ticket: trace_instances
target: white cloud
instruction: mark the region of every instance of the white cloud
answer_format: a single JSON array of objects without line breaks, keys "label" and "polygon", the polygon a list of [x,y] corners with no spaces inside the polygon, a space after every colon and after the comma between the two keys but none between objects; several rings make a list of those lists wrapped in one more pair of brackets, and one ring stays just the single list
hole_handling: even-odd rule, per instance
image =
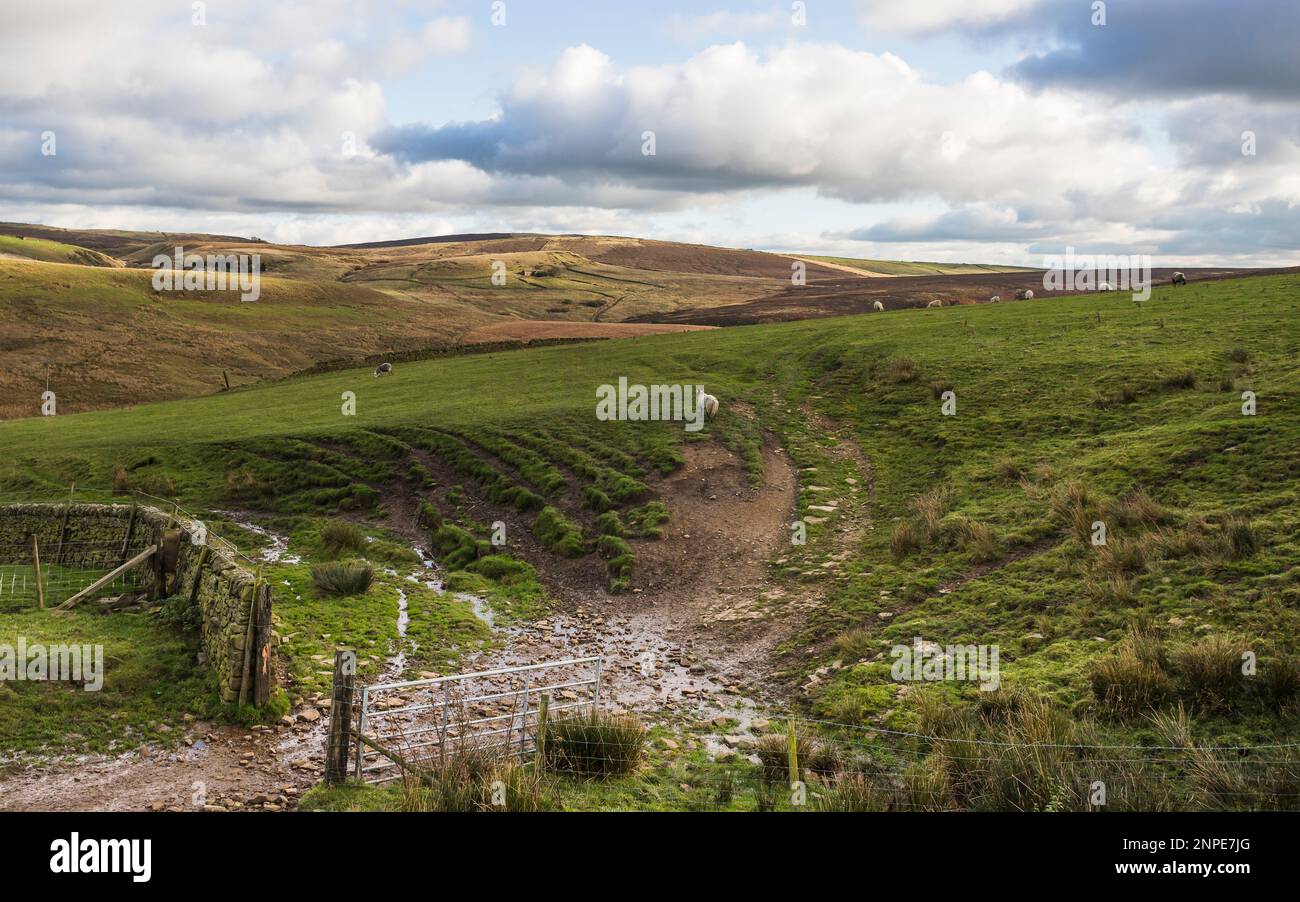
[{"label": "white cloud", "polygon": [[923,34],[964,27],[983,27],[1011,21],[1024,16],[1039,5],[1040,0],[856,0],[856,10],[861,21],[870,28],[908,34]]}]

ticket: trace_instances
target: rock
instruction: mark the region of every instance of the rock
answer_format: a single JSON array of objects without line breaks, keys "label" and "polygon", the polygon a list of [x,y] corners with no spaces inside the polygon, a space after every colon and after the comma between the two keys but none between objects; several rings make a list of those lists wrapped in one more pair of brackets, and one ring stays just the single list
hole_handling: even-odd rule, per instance
[{"label": "rock", "polygon": [[321,716],[320,712],[314,708],[306,708],[298,712],[297,719],[302,722],[313,723],[319,720]]}]

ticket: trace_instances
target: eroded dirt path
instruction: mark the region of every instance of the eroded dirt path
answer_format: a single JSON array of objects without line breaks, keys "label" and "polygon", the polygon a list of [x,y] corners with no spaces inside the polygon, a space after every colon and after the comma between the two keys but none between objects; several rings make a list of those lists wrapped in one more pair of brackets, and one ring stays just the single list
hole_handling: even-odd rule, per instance
[{"label": "eroded dirt path", "polygon": [[[672,512],[660,540],[636,540],[637,570],[634,592],[617,596],[558,585],[556,610],[543,619],[506,628],[499,648],[469,658],[463,667],[478,670],[598,654],[603,657],[602,699],[614,707],[664,719],[700,720],[724,714],[746,725],[766,701],[775,701],[770,662],[771,649],[798,626],[767,583],[767,563],[788,547],[799,476],[778,444],[770,439],[763,449],[763,484],[752,484],[742,460],[716,442],[693,443],[684,448],[685,465],[653,486]],[[185,723],[182,744],[172,751],[146,747],[118,756],[86,756],[54,764],[34,762],[0,780],[0,810],[286,810],[321,777],[328,699],[313,695],[277,725],[252,729],[199,722]],[[406,516],[392,526],[419,536]]]},{"label": "eroded dirt path", "polygon": [[635,541],[636,573],[631,594],[612,596],[602,592],[561,593],[556,611],[546,618],[512,632],[504,649],[481,656],[472,666],[478,669],[597,654],[605,657],[602,696],[621,708],[646,713],[705,717],[728,709],[742,716],[771,695],[769,653],[797,624],[774,615],[765,601],[768,562],[788,546],[798,476],[781,448],[771,441],[763,450],[763,485],[753,485],[740,458],[713,442],[686,445],[684,466],[654,486],[671,511],[661,539]]},{"label": "eroded dirt path", "polygon": [[183,744],[173,751],[147,747],[116,757],[86,756],[58,764],[34,763],[0,782],[0,810],[95,811],[169,810],[176,811],[290,810],[300,796],[320,779],[322,754],[316,736],[318,723],[295,719],[292,726],[245,728],[196,722],[186,725]]}]

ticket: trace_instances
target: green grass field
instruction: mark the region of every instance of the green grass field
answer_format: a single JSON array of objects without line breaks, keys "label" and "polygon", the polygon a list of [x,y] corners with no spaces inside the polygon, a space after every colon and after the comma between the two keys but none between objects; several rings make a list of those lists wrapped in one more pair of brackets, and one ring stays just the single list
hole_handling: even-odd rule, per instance
[{"label": "green grass field", "polygon": [[[381,380],[356,369],[137,408],[0,423],[0,493],[59,493],[70,483],[107,487],[120,467],[127,481],[161,483],[190,507],[248,505],[300,518],[387,508],[395,485],[432,499],[444,521],[445,552],[481,558],[484,527],[465,500],[516,507],[530,524],[544,502],[577,525],[582,554],[593,555],[596,511],[584,505],[588,486],[606,491],[677,465],[681,425],[600,423],[594,419],[595,388],[623,377],[642,383],[701,382],[722,399],[723,412],[699,439],[725,441],[752,460],[764,430],[777,437],[802,472],[798,508],[831,507],[809,531],[810,541],[772,564],[772,584],[821,599],[783,649],[781,680],[799,707],[814,717],[944,735],[998,735],[989,711],[1018,710],[1030,696],[1103,739],[1158,743],[1163,735],[1151,715],[1187,710],[1196,742],[1231,745],[1295,739],[1300,625],[1300,363],[1300,279],[1290,274],[1160,289],[1142,309],[1118,295],[894,313],[413,362]],[[968,684],[905,687],[890,679],[889,648],[918,636],[933,642],[1000,646],[1002,691],[991,696]],[[825,423],[858,443],[875,468],[871,521],[845,550],[835,546],[856,479]],[[633,487],[612,505],[624,522],[647,498]],[[1258,661],[1258,674],[1239,679],[1233,670],[1245,651]],[[1105,547],[1089,541],[1096,521],[1108,528]],[[1243,392],[1253,392],[1256,414],[1243,415]],[[347,392],[355,393],[355,417],[341,412]],[[941,411],[948,391],[955,393],[955,416]]]}]

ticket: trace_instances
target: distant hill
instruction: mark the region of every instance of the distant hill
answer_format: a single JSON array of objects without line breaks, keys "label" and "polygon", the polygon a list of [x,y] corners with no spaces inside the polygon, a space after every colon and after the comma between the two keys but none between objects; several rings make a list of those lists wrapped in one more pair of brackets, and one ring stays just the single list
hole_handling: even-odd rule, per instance
[{"label": "distant hill", "polygon": [[[399,359],[472,345],[640,336],[668,327],[730,325],[832,316],[868,311],[878,299],[890,310],[923,306],[935,297],[951,303],[982,303],[995,293],[1008,300],[1019,287],[1042,288],[1039,271],[972,264],[911,263],[787,254],[627,237],[512,233],[450,235],[332,247],[271,244],[257,239],[183,232],[60,229],[41,225],[0,223],[0,320],[8,326],[0,340],[0,418],[30,415],[47,367],[62,377],[61,409],[71,412],[201,393],[284,376],[307,369],[392,355]],[[149,269],[155,254],[171,255],[177,246],[201,255],[258,254],[264,279],[261,299],[250,304],[224,292],[153,292]],[[1227,271],[1188,273],[1193,280],[1231,274]],[[802,269],[806,281],[791,280]]]},{"label": "distant hill", "polygon": [[112,257],[95,250],[45,239],[16,237],[8,235],[0,235],[0,256],[20,257],[43,262],[66,263],[88,266],[103,267],[121,266],[121,263]]}]

